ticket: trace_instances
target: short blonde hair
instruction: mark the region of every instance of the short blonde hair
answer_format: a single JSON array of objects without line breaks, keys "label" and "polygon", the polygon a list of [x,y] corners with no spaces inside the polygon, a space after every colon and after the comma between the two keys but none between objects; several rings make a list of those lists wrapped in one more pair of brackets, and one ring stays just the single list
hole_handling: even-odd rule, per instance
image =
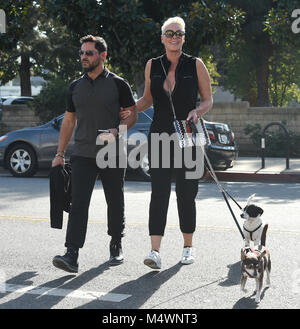
[{"label": "short blonde hair", "polygon": [[163,24],[161,28],[162,35],[166,30],[167,26],[169,26],[171,24],[176,24],[180,25],[183,31],[185,31],[185,24],[184,20],[180,17],[176,16],[177,17],[172,17],[166,20]]}]

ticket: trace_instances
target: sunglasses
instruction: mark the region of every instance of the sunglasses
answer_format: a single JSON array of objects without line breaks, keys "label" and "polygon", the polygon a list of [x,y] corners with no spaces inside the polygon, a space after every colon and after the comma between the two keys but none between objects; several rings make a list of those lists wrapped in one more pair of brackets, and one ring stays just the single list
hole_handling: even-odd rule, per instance
[{"label": "sunglasses", "polygon": [[92,51],[94,50],[89,50],[85,51],[79,50],[79,56],[81,56],[85,54],[88,56],[92,56],[97,52]]},{"label": "sunglasses", "polygon": [[175,32],[172,30],[168,30],[164,32],[164,35],[168,38],[173,38],[175,34],[176,37],[180,37],[180,38],[184,36],[185,34],[185,32],[180,30],[178,30]]}]

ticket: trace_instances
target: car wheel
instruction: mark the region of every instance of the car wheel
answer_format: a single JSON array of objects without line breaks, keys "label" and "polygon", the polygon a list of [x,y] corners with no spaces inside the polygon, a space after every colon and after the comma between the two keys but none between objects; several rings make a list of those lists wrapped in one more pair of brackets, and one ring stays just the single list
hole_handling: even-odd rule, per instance
[{"label": "car wheel", "polygon": [[28,177],[33,176],[36,172],[38,168],[36,155],[32,147],[26,144],[20,144],[17,144],[10,149],[6,157],[6,166],[14,177]]},{"label": "car wheel", "polygon": [[149,180],[151,179],[150,174],[150,170],[148,154],[145,154],[143,158],[142,159],[140,166],[138,169],[139,175],[145,180]]}]

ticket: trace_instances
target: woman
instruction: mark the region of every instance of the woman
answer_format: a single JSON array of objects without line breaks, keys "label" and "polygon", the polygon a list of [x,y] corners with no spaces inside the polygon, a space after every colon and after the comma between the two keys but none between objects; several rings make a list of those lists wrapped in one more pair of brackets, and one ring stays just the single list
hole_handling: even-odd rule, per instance
[{"label": "woman", "polygon": [[[174,169],[174,154],[171,154],[171,168],[151,168],[151,133],[166,133],[170,135],[175,132],[173,124],[174,118],[168,92],[171,91],[172,98],[177,119],[184,120],[193,119],[197,124],[198,118],[210,110],[213,104],[209,74],[202,60],[182,53],[182,47],[185,41],[185,24],[182,18],[178,17],[168,18],[162,27],[161,41],[165,48],[166,53],[160,57],[151,59],[147,63],[145,69],[145,87],[143,97],[138,100],[136,105],[139,112],[146,110],[149,106],[154,105],[154,115],[148,138],[149,145],[150,172],[152,183],[152,190],[149,214],[149,231],[151,238],[151,252],[144,260],[144,264],[154,269],[161,269],[160,247],[166,224],[167,213],[171,188],[171,177],[175,174],[177,202],[181,231],[183,235],[184,247],[181,262],[186,265],[194,262],[193,246],[192,240],[196,225],[196,213],[195,200],[198,190],[198,179],[185,179],[186,168]],[[200,105],[196,107],[198,91],[202,99]],[[160,156],[163,153],[160,148]]]}]

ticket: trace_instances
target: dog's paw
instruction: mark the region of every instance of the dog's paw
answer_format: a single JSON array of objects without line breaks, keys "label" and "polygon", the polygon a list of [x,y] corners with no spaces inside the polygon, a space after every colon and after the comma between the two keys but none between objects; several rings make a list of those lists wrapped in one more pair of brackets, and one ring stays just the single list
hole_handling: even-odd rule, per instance
[{"label": "dog's paw", "polygon": [[255,301],[258,305],[260,302],[261,301],[259,297],[257,298],[255,298]]},{"label": "dog's paw", "polygon": [[241,288],[241,291],[245,293],[249,292],[248,291],[247,289],[243,288]]}]

